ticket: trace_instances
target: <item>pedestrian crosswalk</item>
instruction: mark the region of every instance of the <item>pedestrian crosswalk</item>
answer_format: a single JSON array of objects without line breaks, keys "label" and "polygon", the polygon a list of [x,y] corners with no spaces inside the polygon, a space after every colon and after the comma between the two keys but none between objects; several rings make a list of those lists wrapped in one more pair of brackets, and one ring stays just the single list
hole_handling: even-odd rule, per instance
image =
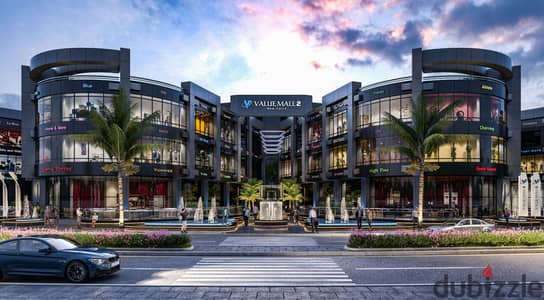
[{"label": "pedestrian crosswalk", "polygon": [[228,237],[223,241],[221,242],[220,247],[297,247],[301,246],[314,247],[318,246],[317,242],[313,238],[307,237],[275,237],[253,237],[249,238],[245,237]]},{"label": "pedestrian crosswalk", "polygon": [[219,257],[215,258],[203,258],[195,265],[180,276],[176,281],[175,285],[238,286],[310,286],[355,285],[348,275],[330,258],[279,257]]}]

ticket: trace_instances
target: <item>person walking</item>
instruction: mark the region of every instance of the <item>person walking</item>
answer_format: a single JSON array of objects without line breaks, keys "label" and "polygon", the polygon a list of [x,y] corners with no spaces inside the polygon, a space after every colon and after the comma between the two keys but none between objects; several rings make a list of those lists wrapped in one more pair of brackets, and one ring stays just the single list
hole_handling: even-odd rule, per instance
[{"label": "person walking", "polygon": [[184,207],[183,207],[180,212],[180,216],[181,230],[182,233],[186,233],[187,231],[187,226],[188,212],[186,208]]},{"label": "person walking", "polygon": [[505,208],[504,211],[504,217],[506,222],[506,226],[507,228],[509,227],[509,223],[511,212],[509,208]]},{"label": "person walking", "polygon": [[98,216],[96,212],[94,212],[91,219],[92,223],[92,228],[96,228],[96,224],[98,220]]},{"label": "person walking", "polygon": [[76,210],[76,218],[77,228],[80,229],[81,227],[81,218],[83,214],[83,213],[80,207],[79,206]]},{"label": "person walking", "polygon": [[249,208],[245,207],[243,213],[244,224],[247,229],[248,227],[249,219],[250,215],[250,211]]},{"label": "person walking", "polygon": [[255,204],[254,203],[253,210],[254,220],[255,222],[258,218],[259,211],[259,207]]},{"label": "person walking", "polygon": [[412,213],[413,229],[414,232],[416,228],[416,226],[418,223],[418,216],[417,209],[415,208],[413,208]]},{"label": "person walking", "polygon": [[357,206],[355,213],[355,215],[357,223],[357,228],[360,230],[362,228],[363,214],[363,210],[361,206]]},{"label": "person walking", "polygon": [[299,224],[298,223],[300,212],[298,208],[295,208],[294,213],[294,220],[295,224]]},{"label": "person walking", "polygon": [[315,207],[312,207],[312,208],[309,213],[309,217],[312,229],[312,233],[316,232],[317,234],[318,232],[318,224],[317,213]]},{"label": "person walking", "polygon": [[50,206],[48,205],[46,205],[44,211],[44,225],[47,226],[50,224],[51,210]]},{"label": "person walking", "polygon": [[368,226],[370,230],[372,230],[372,226],[373,214],[372,210],[369,208],[367,208],[366,211],[366,217]]}]

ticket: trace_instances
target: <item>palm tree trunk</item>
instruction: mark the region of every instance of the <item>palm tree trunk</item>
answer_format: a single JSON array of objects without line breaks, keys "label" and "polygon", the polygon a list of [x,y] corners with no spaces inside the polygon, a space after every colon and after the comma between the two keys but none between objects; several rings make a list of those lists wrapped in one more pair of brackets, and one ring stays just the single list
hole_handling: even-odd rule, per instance
[{"label": "palm tree trunk", "polygon": [[418,223],[419,227],[421,227],[423,223],[423,218],[424,198],[424,173],[425,172],[421,171],[418,176],[419,176],[418,181]]},{"label": "palm tree trunk", "polygon": [[122,172],[118,171],[117,179],[118,183],[118,195],[119,215],[119,227],[124,227],[124,212],[123,193],[123,179]]}]

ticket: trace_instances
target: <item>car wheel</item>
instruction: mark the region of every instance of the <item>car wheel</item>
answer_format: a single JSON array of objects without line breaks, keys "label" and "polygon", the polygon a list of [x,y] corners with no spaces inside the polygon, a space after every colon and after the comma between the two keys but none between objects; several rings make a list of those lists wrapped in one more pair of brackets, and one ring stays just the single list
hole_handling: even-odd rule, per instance
[{"label": "car wheel", "polygon": [[88,276],[88,272],[87,268],[82,262],[78,261],[73,261],[67,266],[66,271],[66,277],[70,282],[77,283],[83,282],[86,280]]}]

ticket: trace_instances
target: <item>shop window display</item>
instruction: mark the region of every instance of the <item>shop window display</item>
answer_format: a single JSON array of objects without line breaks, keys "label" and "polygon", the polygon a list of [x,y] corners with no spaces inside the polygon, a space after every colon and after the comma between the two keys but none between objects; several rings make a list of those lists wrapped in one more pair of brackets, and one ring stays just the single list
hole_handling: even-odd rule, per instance
[{"label": "shop window display", "polygon": [[347,168],[347,145],[339,145],[329,150],[329,169],[334,170],[334,169],[338,169]]}]

